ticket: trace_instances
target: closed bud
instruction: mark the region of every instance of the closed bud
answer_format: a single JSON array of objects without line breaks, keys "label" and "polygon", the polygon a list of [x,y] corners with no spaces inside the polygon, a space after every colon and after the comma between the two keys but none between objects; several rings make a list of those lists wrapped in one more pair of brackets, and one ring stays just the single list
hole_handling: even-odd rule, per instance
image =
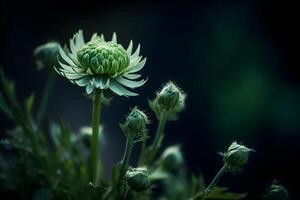
[{"label": "closed bud", "polygon": [[262,197],[263,200],[287,200],[289,195],[288,194],[287,190],[281,185],[276,181],[274,181],[272,185],[271,185],[267,191],[267,192],[268,193],[263,196]]},{"label": "closed bud", "polygon": [[182,93],[178,87],[171,82],[168,82],[157,95],[157,101],[160,107],[167,110],[172,110],[179,106],[180,106],[183,96],[182,98]]},{"label": "closed bud", "polygon": [[147,168],[141,167],[137,168],[130,168],[126,173],[126,175],[125,175],[128,186],[133,190],[137,192],[141,192],[146,190],[150,188],[151,184],[151,182],[149,178]]},{"label": "closed bud", "polygon": [[184,160],[179,146],[170,146],[172,147],[168,147],[163,153],[161,157],[161,163],[164,170],[172,172],[176,172],[179,168],[180,169],[184,162]]},{"label": "closed bud", "polygon": [[147,117],[145,113],[141,111],[136,107],[134,108],[133,108],[129,115],[127,117],[125,123],[121,125],[121,127],[127,136],[136,136],[144,132],[146,128],[146,126],[149,122]]},{"label": "closed bud", "polygon": [[233,142],[228,149],[228,151],[227,152],[222,154],[223,156],[224,161],[227,165],[230,170],[239,170],[243,165],[247,163],[249,155],[249,152],[254,150],[252,150],[244,146],[237,143],[238,142]]},{"label": "closed bud", "polygon": [[49,42],[47,43],[42,45],[36,48],[34,52],[34,55],[36,59],[36,63],[37,63],[39,69],[45,68],[46,67],[50,67],[58,65],[58,61],[57,59],[59,48],[59,44],[56,42]]},{"label": "closed bud", "polygon": [[[90,148],[91,146],[92,131],[92,127],[85,126],[80,128],[79,134],[73,134],[76,135],[75,137],[81,140],[83,144],[86,148]],[[99,133],[101,133],[99,137],[98,138],[100,144],[101,142],[100,148],[105,142],[105,134],[103,134],[103,127],[101,124],[99,128]]]}]

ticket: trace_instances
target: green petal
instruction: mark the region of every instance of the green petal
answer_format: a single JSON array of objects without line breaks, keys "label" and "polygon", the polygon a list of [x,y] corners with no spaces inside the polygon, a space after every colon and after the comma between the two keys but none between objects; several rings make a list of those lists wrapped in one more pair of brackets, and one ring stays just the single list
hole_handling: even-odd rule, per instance
[{"label": "green petal", "polygon": [[95,83],[96,88],[105,89],[107,89],[109,85],[110,80],[108,79],[110,78],[104,77],[96,77],[93,79],[94,85]]},{"label": "green petal", "polygon": [[90,83],[87,85],[86,86],[86,93],[88,94],[92,93],[92,92],[94,88]]},{"label": "green petal", "polygon": [[139,56],[133,59],[130,59],[130,66],[129,64],[128,68],[131,68],[139,63],[140,63],[141,59],[142,61],[142,56]]},{"label": "green petal", "polygon": [[105,38],[103,34],[101,34],[100,39],[103,41],[105,41]]},{"label": "green petal", "polygon": [[89,85],[90,78],[91,77],[87,76],[85,77],[84,77],[80,79],[74,81],[77,85],[82,87],[87,85],[88,83]]},{"label": "green petal", "polygon": [[133,59],[139,56],[140,50],[140,44],[138,44],[138,46],[135,52],[134,53],[130,58],[131,59]]},{"label": "green petal", "polygon": [[146,83],[147,79],[145,80],[135,81],[124,79],[123,77],[119,77],[115,79],[116,81],[126,87],[134,89],[135,88],[140,87]]},{"label": "green petal", "polygon": [[83,77],[86,76],[82,74],[78,74],[72,73],[62,72],[66,78],[70,79],[71,80],[78,79]]},{"label": "green petal", "polygon": [[110,68],[110,73],[113,73],[118,71],[119,67],[119,63],[117,61],[113,60],[112,63],[111,70]]},{"label": "green petal", "polygon": [[133,43],[131,39],[128,47],[126,51],[127,51],[128,55],[131,55],[133,46]]},{"label": "green petal", "polygon": [[99,74],[103,74],[104,72],[102,64],[101,66],[100,64],[96,70],[97,73]]},{"label": "green petal", "polygon": [[58,61],[62,69],[65,69],[60,71],[65,71],[66,73],[66,71],[78,73],[84,73],[84,70],[80,68],[73,66],[66,65],[62,63],[59,61]]},{"label": "green petal", "polygon": [[120,96],[125,96],[127,97],[132,96],[136,96],[139,94],[129,91],[122,86],[120,84],[113,80],[110,81],[109,89],[115,93]]},{"label": "green petal", "polygon": [[115,32],[114,31],[112,38],[112,40],[111,41],[115,43],[117,43],[117,36]]},{"label": "green petal", "polygon": [[94,33],[91,38],[90,40],[92,41],[100,38],[97,33]]},{"label": "green petal", "polygon": [[60,45],[59,46],[59,53],[61,57],[64,61],[70,65],[75,66],[74,62],[68,57]]},{"label": "green petal", "polygon": [[126,77],[125,78],[133,80],[141,77],[141,75],[139,74],[126,74],[122,76]]},{"label": "green petal", "polygon": [[131,70],[129,70],[131,74],[132,73],[137,72],[141,70],[144,66],[146,62],[147,59],[145,57],[141,62],[134,66],[133,66]]},{"label": "green petal", "polygon": [[71,38],[70,41],[70,49],[72,54],[75,54],[73,53],[77,52],[78,49],[76,47],[74,42],[74,38]]},{"label": "green petal", "polygon": [[80,29],[76,35],[75,40],[75,44],[77,49],[81,48],[85,43],[84,41],[82,29],[81,31]]},{"label": "green petal", "polygon": [[79,66],[80,64],[77,58],[77,53],[76,51],[73,55],[73,53],[69,53],[68,55],[73,62],[76,66]]}]

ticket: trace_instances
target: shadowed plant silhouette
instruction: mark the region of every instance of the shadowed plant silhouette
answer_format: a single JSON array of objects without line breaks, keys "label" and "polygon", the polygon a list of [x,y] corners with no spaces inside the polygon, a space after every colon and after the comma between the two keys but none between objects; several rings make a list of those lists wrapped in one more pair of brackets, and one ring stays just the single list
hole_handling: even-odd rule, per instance
[{"label": "shadowed plant silhouette", "polygon": [[[2,70],[1,75],[0,109],[14,124],[14,129],[7,132],[7,137],[1,141],[1,147],[7,155],[1,153],[1,171],[0,176],[3,189],[15,191],[23,199],[62,199],[142,200],[159,199],[164,200],[243,199],[247,195],[229,192],[227,188],[217,186],[219,179],[227,172],[238,171],[245,165],[252,150],[243,145],[233,142],[225,153],[222,153],[224,165],[209,185],[205,185],[202,175],[195,175],[187,170],[185,161],[180,145],[171,146],[162,151],[162,143],[167,131],[165,128],[167,123],[178,119],[185,106],[186,93],[171,81],[165,84],[156,94],[155,98],[149,101],[149,107],[154,112],[158,122],[156,133],[152,134],[147,128],[149,124],[148,116],[136,106],[132,109],[120,127],[124,134],[126,142],[122,160],[111,169],[111,181],[103,178],[103,160],[100,156],[100,149],[102,129],[100,121],[102,106],[109,104],[113,97],[123,96],[130,97],[138,94],[128,90],[143,86],[147,80],[137,80],[141,75],[136,73],[142,69],[147,61],[140,56],[140,46],[132,53],[133,44],[132,40],[126,50],[118,41],[115,33],[110,41],[105,40],[103,35],[94,34],[88,42],[84,40],[82,31],[78,31],[70,40],[69,48],[63,47],[55,42],[48,43],[37,48],[34,53],[39,68],[47,68],[44,72],[49,74],[49,79],[46,84],[42,103],[38,109],[33,109],[35,102],[34,94],[25,99],[24,105],[17,98],[14,82],[8,79]],[[91,127],[84,127],[77,133],[72,131],[64,120],[57,120],[51,123],[45,120],[47,102],[51,95],[53,84],[56,76],[55,71],[60,75],[76,85],[83,87],[92,100],[92,118]],[[130,165],[132,152],[135,148],[140,149],[138,162]],[[275,186],[270,189],[269,195],[273,196],[286,194]],[[147,139],[153,136],[153,142]]]}]

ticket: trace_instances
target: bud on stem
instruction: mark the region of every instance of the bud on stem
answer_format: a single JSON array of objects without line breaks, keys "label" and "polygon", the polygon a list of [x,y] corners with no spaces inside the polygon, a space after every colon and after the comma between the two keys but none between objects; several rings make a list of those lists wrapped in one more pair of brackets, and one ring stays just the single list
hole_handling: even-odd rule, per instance
[{"label": "bud on stem", "polygon": [[39,69],[45,68],[48,67],[52,67],[59,64],[57,58],[59,50],[59,44],[56,42],[49,42],[40,46],[35,49],[34,54],[38,68]]},{"label": "bud on stem", "polygon": [[135,137],[140,135],[145,131],[146,127],[146,126],[149,122],[149,121],[145,113],[141,111],[136,107],[132,109],[129,115],[128,115],[124,124],[121,124],[121,128],[124,132],[127,138],[128,137]]},{"label": "bud on stem", "polygon": [[233,142],[228,149],[229,150],[225,153],[222,153],[224,163],[227,165],[229,170],[234,171],[238,171],[240,170],[242,166],[246,164],[248,160],[249,154],[249,153],[254,150],[248,148],[245,146],[241,145],[236,142]]},{"label": "bud on stem", "polygon": [[121,163],[121,165],[118,183],[119,185],[126,172],[128,165],[130,159],[134,141],[136,140],[134,139],[145,132],[146,126],[149,122],[147,117],[144,112],[141,111],[136,107],[132,109],[130,113],[127,117],[125,122],[124,123],[120,125],[127,138],[126,143],[125,151]]},{"label": "bud on stem", "polygon": [[289,196],[287,190],[281,185],[276,181],[274,181],[267,191],[267,194],[266,194],[260,199],[265,200],[287,200]]},{"label": "bud on stem", "polygon": [[146,190],[150,188],[151,184],[150,178],[149,178],[147,169],[143,167],[139,167],[141,168],[133,168],[129,169],[126,173],[126,178],[128,186],[134,191],[139,192],[145,191]]}]

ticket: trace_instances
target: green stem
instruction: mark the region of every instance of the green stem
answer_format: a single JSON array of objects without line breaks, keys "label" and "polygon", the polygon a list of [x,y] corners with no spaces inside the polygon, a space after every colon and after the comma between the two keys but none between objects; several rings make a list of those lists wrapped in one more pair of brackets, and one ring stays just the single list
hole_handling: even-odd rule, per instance
[{"label": "green stem", "polygon": [[150,164],[155,157],[160,148],[161,144],[161,141],[164,133],[164,129],[167,121],[167,112],[165,111],[164,110],[161,114],[159,121],[158,127],[156,133],[153,143],[151,147],[151,152],[149,158],[144,164],[146,165]]},{"label": "green stem", "polygon": [[56,75],[54,71],[52,69],[48,74],[46,84],[43,95],[42,100],[40,105],[39,110],[37,117],[37,127],[39,128],[43,122],[45,114],[46,109],[48,104],[49,98],[52,92],[55,80]]},{"label": "green stem", "polygon": [[119,182],[120,180],[124,175],[126,172],[126,168],[127,170],[128,164],[130,159],[133,146],[133,143],[134,141],[132,137],[129,137],[126,142],[125,150],[122,161],[121,162],[121,166],[120,171]]},{"label": "green stem", "polygon": [[93,102],[92,121],[92,129],[91,154],[90,173],[90,179],[96,186],[97,180],[97,169],[98,171],[97,163],[99,144],[99,127],[100,123],[101,105],[100,99],[101,95],[101,91],[97,89],[93,97]]},{"label": "green stem", "polygon": [[141,166],[143,164],[145,157],[144,159],[145,154],[144,156],[146,148],[146,136],[145,138],[146,133],[144,136],[143,142],[142,140],[141,151],[140,156],[138,162],[138,166]]},{"label": "green stem", "polygon": [[225,163],[224,165],[214,178],[210,184],[204,191],[205,192],[196,195],[193,199],[197,199],[197,198],[201,197],[201,199],[205,199],[211,191],[215,188],[222,176],[226,173],[227,169],[227,165]]},{"label": "green stem", "polygon": [[[122,179],[124,178],[126,171],[128,167],[128,164],[130,159],[133,146],[134,140],[134,138],[132,137],[128,137],[126,141],[125,151],[121,162],[121,165],[119,173],[118,181],[116,187],[116,191],[119,195],[123,196],[125,195],[120,193],[122,190]],[[106,196],[110,196],[112,194],[110,193]]]},{"label": "green stem", "polygon": [[113,193],[112,187],[111,189],[110,187],[104,195],[103,195],[102,199],[105,200],[109,199],[110,197]]}]

